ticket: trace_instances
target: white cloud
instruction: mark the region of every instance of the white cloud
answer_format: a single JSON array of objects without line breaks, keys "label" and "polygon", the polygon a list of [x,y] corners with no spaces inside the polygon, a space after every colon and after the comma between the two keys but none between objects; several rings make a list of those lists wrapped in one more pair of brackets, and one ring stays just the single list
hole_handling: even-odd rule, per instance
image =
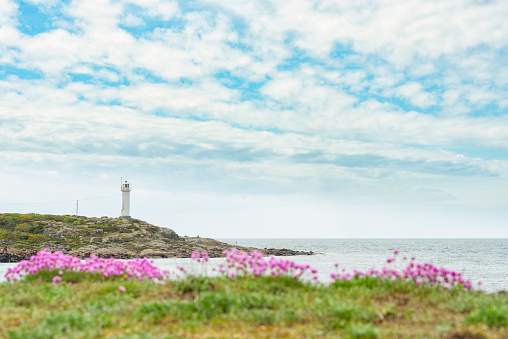
[{"label": "white cloud", "polygon": [[17,12],[18,6],[13,2],[9,0],[0,0],[0,27],[7,26],[11,26],[15,24],[16,23],[16,19],[15,19]]},{"label": "white cloud", "polygon": [[403,85],[399,86],[395,89],[395,94],[400,97],[406,99],[410,101],[412,105],[423,108],[430,106],[435,105],[437,102],[434,96],[430,93],[424,91],[422,85],[418,83],[412,82],[408,82]]},{"label": "white cloud", "polygon": [[122,24],[128,27],[144,26],[144,21],[139,16],[131,15],[133,14],[128,14],[122,18]]},{"label": "white cloud", "polygon": [[[211,145],[212,149],[221,150],[225,144],[235,149],[264,150],[271,154],[277,154],[285,156],[321,154],[322,158],[317,163],[311,162],[311,173],[321,166],[325,168],[344,155],[371,155],[385,158],[388,166],[392,160],[415,163],[413,171],[419,172],[418,162],[451,163],[483,170],[500,176],[507,165],[491,165],[486,161],[480,162],[467,158],[456,158],[454,153],[406,148],[391,144],[354,142],[331,138],[325,133],[318,137],[295,134],[278,134],[248,131],[231,127],[228,123],[215,122],[205,123],[183,119],[171,119],[147,116],[144,111],[162,106],[165,101],[169,111],[202,112],[213,117],[213,113],[205,109],[213,102],[207,93],[217,93],[217,89],[210,89],[203,83],[202,95],[196,95],[195,90],[183,90],[175,91],[166,85],[133,88],[119,97],[127,106],[133,105],[135,109],[131,110],[79,103],[76,98],[81,95],[90,96],[97,92],[94,85],[69,85],[66,89],[48,88],[43,91],[37,82],[11,82],[2,84],[4,95],[0,98],[1,102],[10,101],[11,105],[23,105],[25,109],[14,114],[15,107],[4,105],[2,117],[16,117],[13,121],[21,124],[22,129],[14,132],[7,129],[2,132],[4,145],[23,139],[25,146],[42,150],[48,145],[67,148],[71,145],[89,144],[91,152],[108,152],[114,144],[122,145],[130,140],[135,145],[145,145],[142,154],[158,149],[162,150],[173,143],[195,145]],[[418,115],[377,114],[373,116],[368,115],[375,106],[370,105],[350,116],[357,118],[345,124],[345,118],[340,119],[327,130],[329,134],[335,133],[348,137],[346,129],[336,130],[341,124],[350,130],[373,135],[373,139],[383,139],[382,135],[393,134],[389,141],[401,141],[413,143],[440,143],[478,140],[485,144],[492,143],[500,147],[508,138],[506,130],[498,123],[492,123],[487,120],[477,120],[474,126],[465,119],[450,119],[445,122],[428,117],[426,126]],[[13,92],[23,90],[23,100],[14,100],[9,95],[9,86]],[[316,125],[306,120],[311,129],[326,130],[326,119]],[[360,167],[371,167],[368,157],[365,163],[360,163]],[[222,100],[227,100],[229,94],[225,91]],[[35,117],[30,124],[26,123],[28,117]],[[96,146],[84,140],[95,140]],[[154,106],[141,106],[147,102]],[[137,94],[139,103],[134,102]]]},{"label": "white cloud", "polygon": [[268,12],[280,28],[271,30],[277,35],[292,31],[296,32],[296,42],[299,47],[314,55],[325,57],[336,42],[347,45],[352,44],[356,51],[363,53],[377,53],[396,63],[409,64],[416,56],[428,56],[433,58],[452,53],[463,52],[468,48],[484,44],[498,48],[507,45],[506,39],[508,28],[504,23],[504,19],[508,13],[508,5],[503,1],[496,1],[485,3],[474,1],[421,1],[417,0],[401,2],[381,1],[374,3],[335,1],[316,2],[308,0],[296,1],[271,1],[267,8],[273,7],[276,11],[264,12],[258,8],[248,10],[233,2],[219,2],[223,6],[233,10],[239,15],[243,16],[254,27],[265,20],[258,20],[261,12],[265,18]]},{"label": "white cloud", "polygon": [[177,2],[173,1],[149,0],[136,0],[134,1],[130,0],[126,0],[125,3],[131,3],[146,9],[145,14],[152,17],[159,17],[163,20],[168,20],[173,17],[180,14],[180,10]]},{"label": "white cloud", "polygon": [[418,65],[418,64],[413,67],[409,69],[412,75],[419,77],[426,76],[436,72],[437,70],[436,66],[432,63],[424,63]]},{"label": "white cloud", "polygon": [[124,8],[120,3],[109,0],[93,0],[85,1],[73,0],[69,5],[64,7],[66,14],[75,19],[76,24],[84,30],[91,29],[95,29],[99,28],[104,29],[104,34],[107,34],[110,30],[115,28],[119,21]]}]

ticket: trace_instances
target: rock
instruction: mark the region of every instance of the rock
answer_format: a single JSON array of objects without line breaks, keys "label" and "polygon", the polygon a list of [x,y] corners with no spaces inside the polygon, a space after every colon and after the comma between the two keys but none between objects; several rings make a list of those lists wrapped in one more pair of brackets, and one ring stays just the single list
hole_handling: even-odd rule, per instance
[{"label": "rock", "polygon": [[163,227],[159,227],[160,230],[161,231],[156,234],[165,239],[174,240],[178,240],[179,238],[179,236],[171,229]]},{"label": "rock", "polygon": [[49,236],[53,236],[56,230],[54,228],[50,227],[46,227],[45,229],[44,227],[44,230],[42,234],[45,235]]},{"label": "rock", "polygon": [[97,256],[106,258],[113,257],[120,259],[126,258],[132,258],[136,256],[136,252],[130,251],[118,246],[109,246],[111,247],[97,249],[94,254],[98,255]]},{"label": "rock", "polygon": [[98,245],[88,245],[75,250],[70,251],[68,254],[74,255],[77,256],[81,256],[79,257],[86,255],[90,253],[94,253],[99,249]]},{"label": "rock", "polygon": [[[105,217],[100,220],[96,218],[74,217],[65,222],[53,220],[33,221],[45,226],[41,233],[51,239],[41,244],[33,244],[29,250],[19,250],[7,253],[0,257],[0,262],[9,262],[27,259],[41,249],[47,247],[53,252],[58,251],[84,258],[88,257],[93,254],[103,257],[116,257],[121,259],[134,258],[141,256],[153,258],[166,258],[170,257],[189,258],[193,251],[207,251],[210,257],[221,257],[223,251],[235,247],[239,250],[250,252],[257,250],[267,255],[287,256],[292,255],[309,255],[313,252],[300,252],[287,249],[258,249],[232,245],[208,238],[192,237],[180,237],[170,228],[156,226],[137,219],[109,218]],[[102,224],[101,228],[95,228],[94,224]],[[83,224],[79,226],[72,224],[77,221]],[[80,248],[73,250],[71,249],[80,246]]]},{"label": "rock", "polygon": [[13,262],[12,263],[18,262],[24,260],[29,260],[31,256],[36,254],[38,250],[28,249],[8,249],[7,252],[0,252],[0,262],[5,263]]},{"label": "rock", "polygon": [[127,250],[119,246],[100,247],[96,245],[89,245],[80,248],[76,250],[70,251],[69,254],[80,257],[85,258],[83,257],[88,257],[92,254],[96,255],[99,257],[107,258],[114,257],[120,259],[125,259],[132,258],[136,257],[136,253],[132,251]]},{"label": "rock", "polygon": [[61,230],[55,233],[54,234],[53,236],[58,237],[63,237],[67,232],[63,230]]},{"label": "rock", "polygon": [[65,247],[59,244],[57,244],[50,242],[44,242],[46,243],[42,243],[41,246],[43,248],[50,248],[48,249],[52,252],[60,251],[62,252],[66,252],[66,251]]},{"label": "rock", "polygon": [[145,250],[144,250],[139,253],[139,257],[156,258],[166,258],[172,254],[174,253],[169,253],[165,251],[160,251],[152,249],[147,249]]},{"label": "rock", "polygon": [[169,247],[167,243],[161,240],[153,240],[148,243],[148,245],[152,247],[161,249],[162,248],[169,248]]}]

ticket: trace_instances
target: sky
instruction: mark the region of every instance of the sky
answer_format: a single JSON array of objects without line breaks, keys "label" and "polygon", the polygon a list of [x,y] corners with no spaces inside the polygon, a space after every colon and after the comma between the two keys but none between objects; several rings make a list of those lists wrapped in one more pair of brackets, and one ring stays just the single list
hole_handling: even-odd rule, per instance
[{"label": "sky", "polygon": [[76,214],[76,199],[80,216],[120,216],[122,178],[131,184],[131,217],[174,229],[180,235],[220,238],[375,238],[508,237],[508,4],[507,0],[240,0],[165,1],[161,0],[36,0],[22,1],[0,0],[0,212]]}]

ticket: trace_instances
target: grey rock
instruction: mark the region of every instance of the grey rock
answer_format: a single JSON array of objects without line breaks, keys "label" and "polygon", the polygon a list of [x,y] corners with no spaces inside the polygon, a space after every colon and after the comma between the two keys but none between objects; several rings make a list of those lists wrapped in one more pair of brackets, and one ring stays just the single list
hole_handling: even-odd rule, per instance
[{"label": "grey rock", "polygon": [[46,242],[41,244],[41,247],[45,248],[49,248],[51,252],[61,251],[61,252],[65,253],[66,251],[65,247],[59,244],[57,244],[50,242]]},{"label": "grey rock", "polygon": [[47,227],[45,228],[44,229],[44,230],[42,234],[49,236],[53,236],[55,232],[55,229],[51,227]]},{"label": "grey rock", "polygon": [[159,227],[160,231],[160,232],[157,233],[158,236],[165,239],[174,240],[178,240],[179,238],[179,236],[171,229],[163,227]]}]

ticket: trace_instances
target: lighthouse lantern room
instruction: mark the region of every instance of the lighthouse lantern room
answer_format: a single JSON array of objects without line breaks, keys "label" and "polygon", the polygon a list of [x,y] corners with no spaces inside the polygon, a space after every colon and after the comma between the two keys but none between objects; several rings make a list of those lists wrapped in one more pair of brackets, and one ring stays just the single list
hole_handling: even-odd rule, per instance
[{"label": "lighthouse lantern room", "polygon": [[122,195],[122,203],[121,218],[131,218],[130,213],[130,192],[131,190],[128,182],[126,181],[124,182],[123,182],[121,187]]}]

